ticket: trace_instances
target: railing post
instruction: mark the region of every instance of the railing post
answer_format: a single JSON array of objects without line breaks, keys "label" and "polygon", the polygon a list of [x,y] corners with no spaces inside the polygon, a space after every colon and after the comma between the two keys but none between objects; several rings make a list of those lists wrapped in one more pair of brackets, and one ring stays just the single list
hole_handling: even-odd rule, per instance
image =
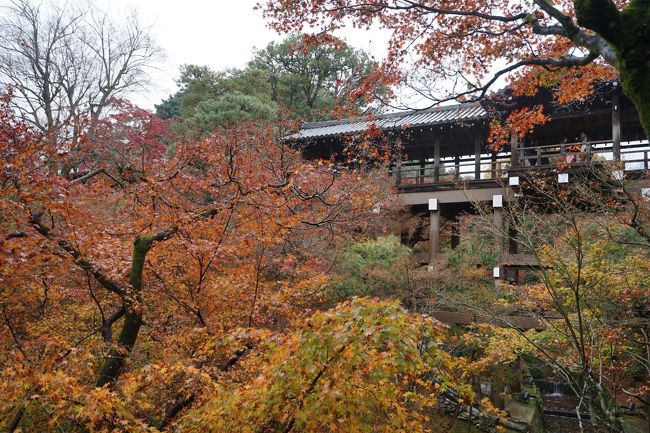
[{"label": "railing post", "polygon": [[418,184],[422,184],[426,182],[424,180],[425,176],[425,159],[424,155],[423,155],[419,165],[418,176]]},{"label": "railing post", "polygon": [[621,137],[620,114],[620,102],[619,97],[617,93],[615,93],[612,98],[612,133],[613,153],[613,157],[615,161],[619,161],[621,158]]},{"label": "railing post", "polygon": [[511,167],[513,168],[518,166],[519,165],[518,150],[518,143],[519,139],[518,134],[514,131],[512,131],[511,134]]},{"label": "railing post", "polygon": [[456,155],[454,158],[454,178],[457,182],[459,180],[460,174],[460,159],[459,155]]},{"label": "railing post", "polygon": [[440,178],[440,142],[438,138],[436,138],[434,142],[434,182],[438,182]]},{"label": "railing post", "polygon": [[402,167],[402,149],[401,144],[397,154],[396,169],[397,172],[396,177],[396,183],[397,187],[401,187]]},{"label": "railing post", "polygon": [[474,148],[475,158],[475,170],[474,179],[476,180],[480,180],[481,176],[480,170],[481,168],[481,138],[477,133],[475,136],[475,144]]},{"label": "railing post", "polygon": [[592,143],[588,142],[586,144],[585,158],[585,162],[589,163],[590,161],[591,163],[592,151]]},{"label": "railing post", "polygon": [[541,166],[541,149],[538,147],[536,150],[536,166],[539,167]]},{"label": "railing post", "polygon": [[649,169],[649,163],[648,154],[648,150],[644,151],[644,169],[647,170]]},{"label": "railing post", "polygon": [[497,172],[496,174],[497,166],[497,155],[494,151],[491,156],[491,161],[492,159],[491,166],[492,164],[491,177],[492,179],[496,179],[497,177]]}]

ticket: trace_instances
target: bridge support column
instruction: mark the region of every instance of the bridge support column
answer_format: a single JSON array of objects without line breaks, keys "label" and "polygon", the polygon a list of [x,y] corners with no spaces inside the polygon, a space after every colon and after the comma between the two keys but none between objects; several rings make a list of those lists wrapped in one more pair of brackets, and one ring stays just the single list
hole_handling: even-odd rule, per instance
[{"label": "bridge support column", "polygon": [[503,203],[503,195],[493,195],[493,203],[494,221],[495,235],[494,239],[495,245],[495,249],[500,252],[503,252],[504,242],[504,226]]},{"label": "bridge support column", "polygon": [[428,206],[430,223],[429,232],[429,263],[431,264],[435,262],[439,256],[440,248],[440,213],[438,199],[433,198],[429,200]]},{"label": "bridge support column", "polygon": [[616,92],[612,98],[612,134],[613,152],[613,156],[614,160],[619,161],[621,158],[621,136],[620,113],[620,101],[618,95]]}]

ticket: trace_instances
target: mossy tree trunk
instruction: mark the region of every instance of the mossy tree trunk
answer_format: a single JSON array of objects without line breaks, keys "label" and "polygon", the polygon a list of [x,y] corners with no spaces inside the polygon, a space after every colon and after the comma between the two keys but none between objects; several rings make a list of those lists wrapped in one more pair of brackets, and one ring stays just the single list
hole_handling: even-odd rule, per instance
[{"label": "mossy tree trunk", "polygon": [[641,123],[648,137],[650,137],[650,0],[631,0],[623,10],[619,10],[611,0],[574,0],[575,8],[579,24],[595,32],[601,36],[613,47],[616,54],[617,62],[616,66],[620,74],[620,78],[624,93],[631,99],[635,106],[639,115]]},{"label": "mossy tree trunk", "polygon": [[98,387],[115,382],[119,376],[129,355],[135,344],[142,322],[142,300],[141,296],[142,286],[142,277],[146,256],[152,245],[154,239],[149,237],[137,237],[134,243],[133,257],[129,275],[130,291],[123,298],[125,310],[124,319],[117,343],[110,350],[101,367],[97,382]]}]

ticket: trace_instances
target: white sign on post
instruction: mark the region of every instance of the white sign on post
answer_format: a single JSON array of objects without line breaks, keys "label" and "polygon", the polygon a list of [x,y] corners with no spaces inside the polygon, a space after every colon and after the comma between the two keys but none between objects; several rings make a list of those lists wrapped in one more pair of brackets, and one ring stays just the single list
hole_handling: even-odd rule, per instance
[{"label": "white sign on post", "polygon": [[641,191],[641,195],[644,200],[649,201],[650,201],[650,188],[642,188]]}]

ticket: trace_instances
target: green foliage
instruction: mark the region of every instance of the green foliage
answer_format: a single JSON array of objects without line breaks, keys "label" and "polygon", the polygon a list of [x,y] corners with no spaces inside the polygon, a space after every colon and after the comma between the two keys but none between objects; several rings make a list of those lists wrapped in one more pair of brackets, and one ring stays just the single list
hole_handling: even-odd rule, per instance
[{"label": "green foliage", "polygon": [[302,323],[258,362],[264,366],[261,373],[249,383],[235,389],[216,392],[205,405],[190,412],[180,424],[184,432],[235,432],[284,431],[307,432],[319,431],[340,432],[422,432],[435,410],[438,393],[449,386],[450,358],[438,347],[440,332],[435,323],[421,316],[407,313],[397,302],[366,299],[356,299],[340,304],[334,309],[316,314]]},{"label": "green foliage", "polygon": [[408,270],[410,262],[411,250],[401,244],[396,236],[389,236],[354,244],[344,249],[338,259],[339,264],[336,270],[339,276],[331,286],[333,296],[338,299],[343,299],[355,296],[378,296],[385,297],[389,296],[398,297],[400,292],[408,283]]},{"label": "green foliage", "polygon": [[266,73],[255,70],[230,70],[223,72],[216,72],[205,66],[183,65],[180,70],[180,77],[177,82],[180,88],[176,94],[156,105],[156,114],[163,119],[176,118],[175,130],[181,135],[197,138],[208,135],[218,127],[231,125],[240,121],[265,120],[272,118],[276,110],[276,105],[269,96]]},{"label": "green foliage", "polygon": [[494,245],[491,237],[477,232],[476,230],[473,231],[469,230],[466,236],[470,238],[462,242],[454,249],[449,248],[445,253],[448,257],[448,262],[451,267],[458,269],[466,267],[473,267],[477,265],[486,268],[491,268],[497,264],[499,257],[498,251],[495,251]]},{"label": "green foliage", "polygon": [[178,117],[181,115],[180,106],[178,99],[173,96],[175,95],[171,95],[166,99],[155,105],[156,114],[159,118],[164,120]]},{"label": "green foliage", "polygon": [[177,98],[182,117],[187,117],[193,114],[198,103],[208,100],[212,100],[225,93],[225,86],[222,84],[226,77],[225,74],[213,71],[208,66],[186,65],[182,65],[180,72],[180,77],[178,81],[180,88]]},{"label": "green foliage", "polygon": [[334,107],[342,102],[349,103],[350,94],[361,80],[374,70],[376,66],[366,53],[352,48],[338,40],[320,45],[303,40],[303,36],[292,36],[279,43],[272,42],[264,49],[256,52],[254,57],[244,69],[231,69],[217,72],[207,66],[183,65],[180,69],[179,90],[156,106],[156,114],[163,119],[178,118],[176,129],[181,133],[189,133],[193,136],[209,134],[215,127],[242,120],[269,119],[280,105],[294,114],[309,119],[330,115]]},{"label": "green foliage", "polygon": [[199,102],[196,106],[195,112],[185,120],[182,128],[192,135],[201,137],[208,134],[220,126],[229,126],[241,121],[248,121],[266,119],[271,119],[275,111],[274,107],[261,101],[253,96],[249,96],[237,92],[233,93],[227,93],[217,98]]},{"label": "green foliage", "polygon": [[353,48],[339,40],[318,44],[306,41],[302,35],[293,35],[279,43],[271,42],[265,49],[258,51],[247,68],[265,71],[268,75],[272,100],[282,104],[298,115],[309,118],[320,117],[324,114],[328,116],[338,100],[349,98],[352,89],[376,68],[376,63],[364,52]]}]

